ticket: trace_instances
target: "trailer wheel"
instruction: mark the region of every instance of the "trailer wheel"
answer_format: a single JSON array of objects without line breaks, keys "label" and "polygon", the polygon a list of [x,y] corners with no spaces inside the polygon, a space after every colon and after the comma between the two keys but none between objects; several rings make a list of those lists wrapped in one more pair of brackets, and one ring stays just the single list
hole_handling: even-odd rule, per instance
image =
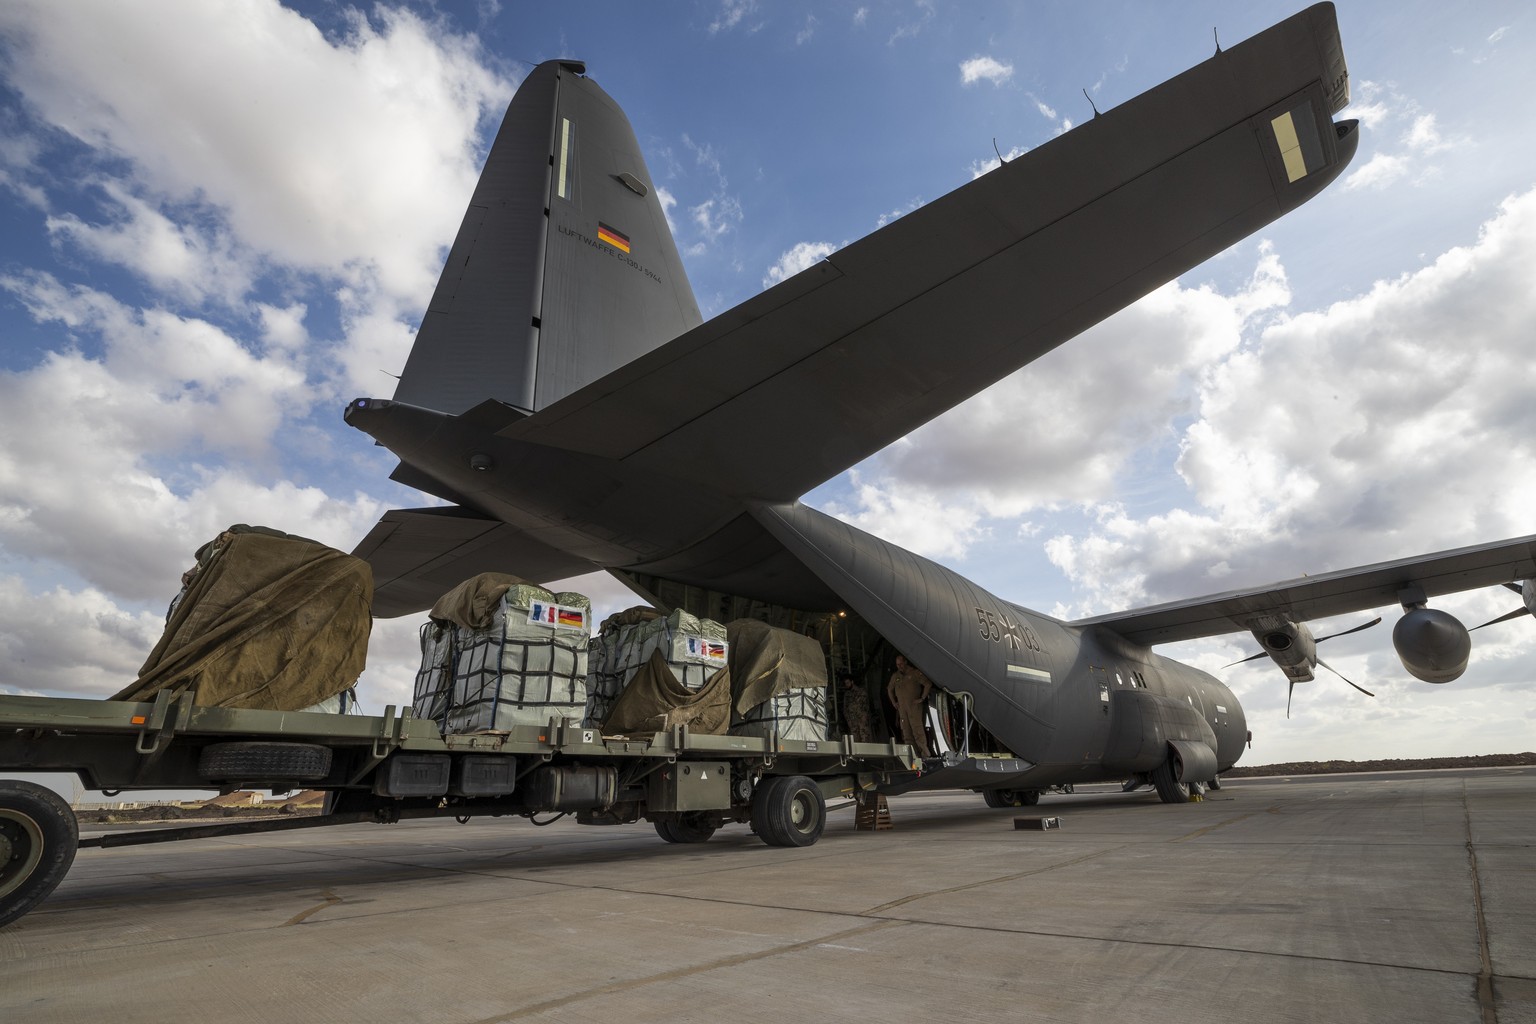
[{"label": "trailer wheel", "polygon": [[201,751],[198,767],[199,776],[208,780],[277,781],[319,781],[329,774],[332,758],[332,749],[320,745],[300,743],[243,741],[210,744]]},{"label": "trailer wheel", "polygon": [[691,844],[707,842],[716,831],[716,827],[705,822],[695,815],[685,815],[676,821],[657,821],[653,823],[658,835],[668,843]]},{"label": "trailer wheel", "polygon": [[984,799],[988,807],[997,808],[1006,808],[1038,805],[1041,793],[1037,790],[990,789],[983,791]]},{"label": "trailer wheel", "polygon": [[753,795],[751,820],[754,829],[767,845],[783,847],[805,847],[814,844],[822,834],[826,819],[825,801],[817,785],[808,778],[801,776],[785,776],[771,779],[759,785]]},{"label": "trailer wheel", "polygon": [[78,827],[74,812],[59,796],[47,788],[23,781],[0,780],[0,928],[24,916],[54,890],[71,867],[78,845]]}]

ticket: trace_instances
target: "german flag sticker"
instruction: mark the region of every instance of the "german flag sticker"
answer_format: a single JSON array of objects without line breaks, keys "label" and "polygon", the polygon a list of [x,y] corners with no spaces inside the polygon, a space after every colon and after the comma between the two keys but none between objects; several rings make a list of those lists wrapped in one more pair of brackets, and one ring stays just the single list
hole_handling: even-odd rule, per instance
[{"label": "german flag sticker", "polygon": [[630,242],[628,236],[599,221],[598,230],[598,240],[628,254],[630,251]]}]

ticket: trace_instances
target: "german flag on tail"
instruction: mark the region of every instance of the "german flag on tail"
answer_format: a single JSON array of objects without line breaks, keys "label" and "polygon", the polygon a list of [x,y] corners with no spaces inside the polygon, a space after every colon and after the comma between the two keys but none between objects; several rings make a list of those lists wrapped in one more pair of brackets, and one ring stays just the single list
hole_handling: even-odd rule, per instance
[{"label": "german flag on tail", "polygon": [[599,221],[598,230],[598,240],[627,254],[630,253],[630,242],[628,236]]}]

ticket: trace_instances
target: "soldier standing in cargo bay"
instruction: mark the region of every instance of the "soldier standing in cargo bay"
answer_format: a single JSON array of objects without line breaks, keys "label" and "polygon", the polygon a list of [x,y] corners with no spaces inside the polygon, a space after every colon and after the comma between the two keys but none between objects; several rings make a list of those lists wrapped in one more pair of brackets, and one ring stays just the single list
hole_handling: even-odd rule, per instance
[{"label": "soldier standing in cargo bay", "polygon": [[874,737],[874,725],[868,693],[862,685],[858,683],[852,675],[844,674],[841,678],[840,698],[848,734],[857,742],[872,742]]},{"label": "soldier standing in cargo bay", "polygon": [[932,690],[932,682],[915,666],[911,665],[903,655],[898,654],[895,661],[896,669],[888,683],[887,694],[896,707],[903,741],[914,746],[921,757],[928,758],[932,756],[926,737],[923,719],[924,702]]}]

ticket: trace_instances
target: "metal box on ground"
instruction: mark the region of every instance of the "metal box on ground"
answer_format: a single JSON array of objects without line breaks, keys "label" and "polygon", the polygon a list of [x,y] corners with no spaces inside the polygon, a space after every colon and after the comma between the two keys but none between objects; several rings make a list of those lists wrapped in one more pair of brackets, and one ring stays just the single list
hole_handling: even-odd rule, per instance
[{"label": "metal box on ground", "polygon": [[1048,830],[1060,828],[1060,817],[1021,817],[1014,819],[1014,830]]}]

